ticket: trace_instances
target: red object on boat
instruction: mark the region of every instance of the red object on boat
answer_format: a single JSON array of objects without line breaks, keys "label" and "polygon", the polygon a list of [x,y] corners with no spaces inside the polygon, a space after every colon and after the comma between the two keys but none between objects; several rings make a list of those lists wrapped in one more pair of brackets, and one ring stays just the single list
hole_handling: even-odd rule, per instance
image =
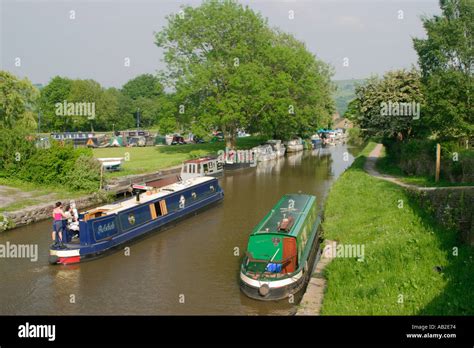
[{"label": "red object on boat", "polygon": [[80,256],[75,256],[71,257],[59,257],[58,262],[60,264],[66,264],[79,263],[80,261]]},{"label": "red object on boat", "polygon": [[296,238],[290,237],[285,237],[283,240],[283,260],[286,260],[283,266],[283,269],[282,273],[291,273],[295,271],[297,267],[297,249]]}]

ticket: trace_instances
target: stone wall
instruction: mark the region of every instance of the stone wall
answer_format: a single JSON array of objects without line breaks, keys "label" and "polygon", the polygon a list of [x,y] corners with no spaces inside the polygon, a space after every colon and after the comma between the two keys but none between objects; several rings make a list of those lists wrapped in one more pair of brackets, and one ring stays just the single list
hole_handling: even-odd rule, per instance
[{"label": "stone wall", "polygon": [[430,190],[409,190],[412,197],[425,209],[431,213],[444,226],[457,230],[460,234],[461,240],[469,245],[474,246],[474,187],[465,187],[461,188],[455,187],[437,188]]}]

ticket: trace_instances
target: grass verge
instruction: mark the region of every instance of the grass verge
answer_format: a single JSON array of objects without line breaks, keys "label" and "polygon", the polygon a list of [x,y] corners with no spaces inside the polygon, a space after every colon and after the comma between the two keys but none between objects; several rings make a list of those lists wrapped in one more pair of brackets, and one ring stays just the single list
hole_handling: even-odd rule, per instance
[{"label": "grass verge", "polygon": [[328,284],[322,308],[322,315],[474,315],[474,301],[471,290],[474,286],[474,249],[459,242],[457,233],[442,227],[426,212],[413,202],[403,188],[388,182],[371,177],[362,169],[367,156],[374,147],[375,143],[370,143],[353,164],[338,180],[331,189],[325,206],[324,237],[342,244],[363,245],[365,254],[362,262],[354,258],[336,258],[324,269]]}]

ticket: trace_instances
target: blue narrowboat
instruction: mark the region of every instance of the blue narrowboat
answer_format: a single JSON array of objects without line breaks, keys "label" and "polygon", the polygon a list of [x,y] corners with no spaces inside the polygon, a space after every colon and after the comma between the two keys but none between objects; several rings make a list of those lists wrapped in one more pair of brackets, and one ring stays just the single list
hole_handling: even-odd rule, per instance
[{"label": "blue narrowboat", "polygon": [[50,246],[50,256],[49,263],[54,264],[67,264],[80,262],[86,259],[96,257],[110,250],[116,249],[133,240],[146,234],[166,226],[175,221],[195,213],[223,199],[224,193],[219,184],[217,179],[212,177],[196,177],[158,188],[141,185],[133,185],[137,196],[95,208],[79,214],[79,239],[59,246],[54,245]]}]

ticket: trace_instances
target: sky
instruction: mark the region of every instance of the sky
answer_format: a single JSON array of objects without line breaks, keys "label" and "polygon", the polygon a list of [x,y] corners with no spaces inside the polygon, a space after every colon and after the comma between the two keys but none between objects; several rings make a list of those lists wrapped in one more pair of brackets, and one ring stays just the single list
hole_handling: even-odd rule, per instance
[{"label": "sky", "polygon": [[[163,0],[80,0],[59,1],[29,0],[0,0],[0,70],[6,70],[20,77],[27,77],[34,83],[47,84],[50,79],[57,75],[73,78],[94,79],[105,87],[120,87],[130,79],[142,73],[154,74],[167,67],[162,60],[162,50],[154,44],[154,34],[166,25],[166,15],[179,12],[181,5],[199,6],[200,1],[192,0],[177,1]],[[247,1],[241,0],[242,4],[247,5],[267,18],[270,25],[292,34],[299,40],[304,42],[310,51],[334,68],[334,80],[366,78],[374,74],[381,75],[390,69],[409,68],[418,61],[412,42],[413,37],[426,37],[420,17],[440,14],[438,0],[261,0]]]}]

